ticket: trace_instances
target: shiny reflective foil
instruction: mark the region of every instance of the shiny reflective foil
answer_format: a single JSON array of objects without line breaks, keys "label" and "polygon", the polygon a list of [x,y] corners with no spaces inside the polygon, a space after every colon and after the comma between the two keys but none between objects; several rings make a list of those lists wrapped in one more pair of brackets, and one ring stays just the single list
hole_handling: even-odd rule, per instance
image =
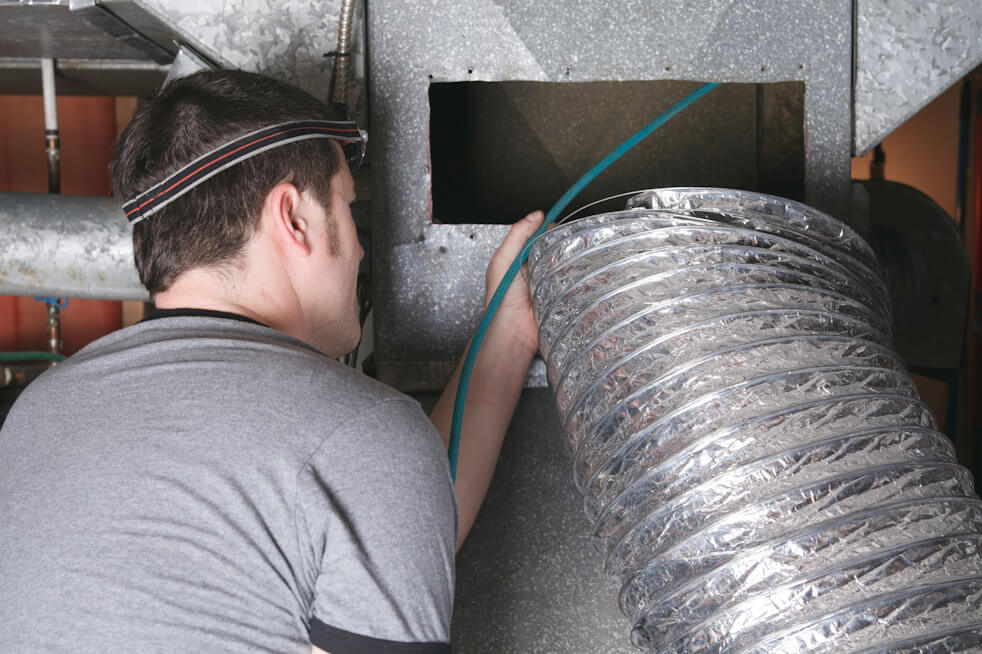
[{"label": "shiny reflective foil", "polygon": [[901,359],[891,350],[889,300],[870,246],[848,226],[807,206],[772,196],[722,189],[677,188],[646,191],[630,199],[626,210],[583,218],[549,231],[534,244],[529,259],[534,309],[540,329],[540,345],[573,462],[573,474],[608,572],[622,580],[621,609],[633,622],[631,641],[645,652],[982,652],[982,508],[968,472],[957,464],[951,445],[919,398]]}]

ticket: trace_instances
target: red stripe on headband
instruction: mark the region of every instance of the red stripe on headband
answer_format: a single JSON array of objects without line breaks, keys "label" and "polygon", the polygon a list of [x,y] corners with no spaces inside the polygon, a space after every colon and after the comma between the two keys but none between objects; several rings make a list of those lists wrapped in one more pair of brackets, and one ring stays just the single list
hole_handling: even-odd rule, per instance
[{"label": "red stripe on headband", "polygon": [[223,160],[237,152],[261,142],[293,131],[302,130],[314,130],[338,132],[338,131],[349,132],[359,136],[360,134],[357,128],[351,129],[305,126],[292,128],[262,137],[238,147],[220,156],[201,165],[197,168],[172,184],[146,200],[138,206],[125,213],[126,216],[138,211],[167,193],[188,179],[192,177],[208,167]]}]

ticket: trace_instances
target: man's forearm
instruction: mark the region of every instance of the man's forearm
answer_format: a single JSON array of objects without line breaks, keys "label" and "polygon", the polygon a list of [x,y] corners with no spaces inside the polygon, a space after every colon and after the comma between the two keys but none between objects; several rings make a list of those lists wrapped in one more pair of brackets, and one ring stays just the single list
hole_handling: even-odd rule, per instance
[{"label": "man's forearm", "polygon": [[[535,350],[529,343],[522,343],[511,336],[507,322],[495,319],[488,331],[471,375],[463,419],[455,488],[459,509],[460,526],[458,540],[458,549],[464,540],[472,525],[489,486],[504,437],[520,396]],[[451,381],[429,416],[448,446],[454,403],[462,365],[458,364]]]},{"label": "man's forearm", "polygon": [[[459,511],[458,549],[468,534],[489,486],[507,428],[510,422],[538,344],[538,329],[533,316],[527,281],[523,273],[511,281],[486,334],[471,374],[463,419],[457,464],[456,489]],[[506,275],[506,271],[521,251],[524,245],[542,223],[544,216],[541,211],[534,211],[513,225],[489,263],[486,275],[487,303]],[[447,445],[449,441],[454,404],[462,367],[459,363],[452,378],[431,414],[431,419]]]}]

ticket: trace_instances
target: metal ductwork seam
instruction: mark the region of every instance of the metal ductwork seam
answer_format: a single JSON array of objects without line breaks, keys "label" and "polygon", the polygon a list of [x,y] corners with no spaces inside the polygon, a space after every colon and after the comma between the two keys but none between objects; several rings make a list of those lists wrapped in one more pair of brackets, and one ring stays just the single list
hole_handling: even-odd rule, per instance
[{"label": "metal ductwork seam", "polygon": [[968,471],[962,468],[891,345],[889,297],[868,244],[844,223],[806,206],[772,196],[723,189],[679,188],[647,191],[630,198],[626,210],[582,218],[550,231],[533,244],[528,263],[541,349],[574,464],[572,469],[608,573],[621,580],[620,608],[633,621],[632,642],[646,652],[960,652],[982,648],[982,508]]}]

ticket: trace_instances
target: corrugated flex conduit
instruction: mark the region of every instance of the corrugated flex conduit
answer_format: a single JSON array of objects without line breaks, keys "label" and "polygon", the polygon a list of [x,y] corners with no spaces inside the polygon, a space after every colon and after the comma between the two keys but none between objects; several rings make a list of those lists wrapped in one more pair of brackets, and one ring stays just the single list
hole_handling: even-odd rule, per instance
[{"label": "corrugated flex conduit", "polygon": [[982,508],[968,472],[957,464],[950,441],[940,432],[891,345],[889,300],[870,247],[846,225],[805,205],[767,195],[718,189],[680,188],[647,191],[631,197],[626,210],[576,219],[537,238],[527,258],[541,348],[574,463],[574,475],[608,572],[621,580],[620,608],[633,621],[632,642],[646,652],[796,653],[801,652],[982,652]]}]

